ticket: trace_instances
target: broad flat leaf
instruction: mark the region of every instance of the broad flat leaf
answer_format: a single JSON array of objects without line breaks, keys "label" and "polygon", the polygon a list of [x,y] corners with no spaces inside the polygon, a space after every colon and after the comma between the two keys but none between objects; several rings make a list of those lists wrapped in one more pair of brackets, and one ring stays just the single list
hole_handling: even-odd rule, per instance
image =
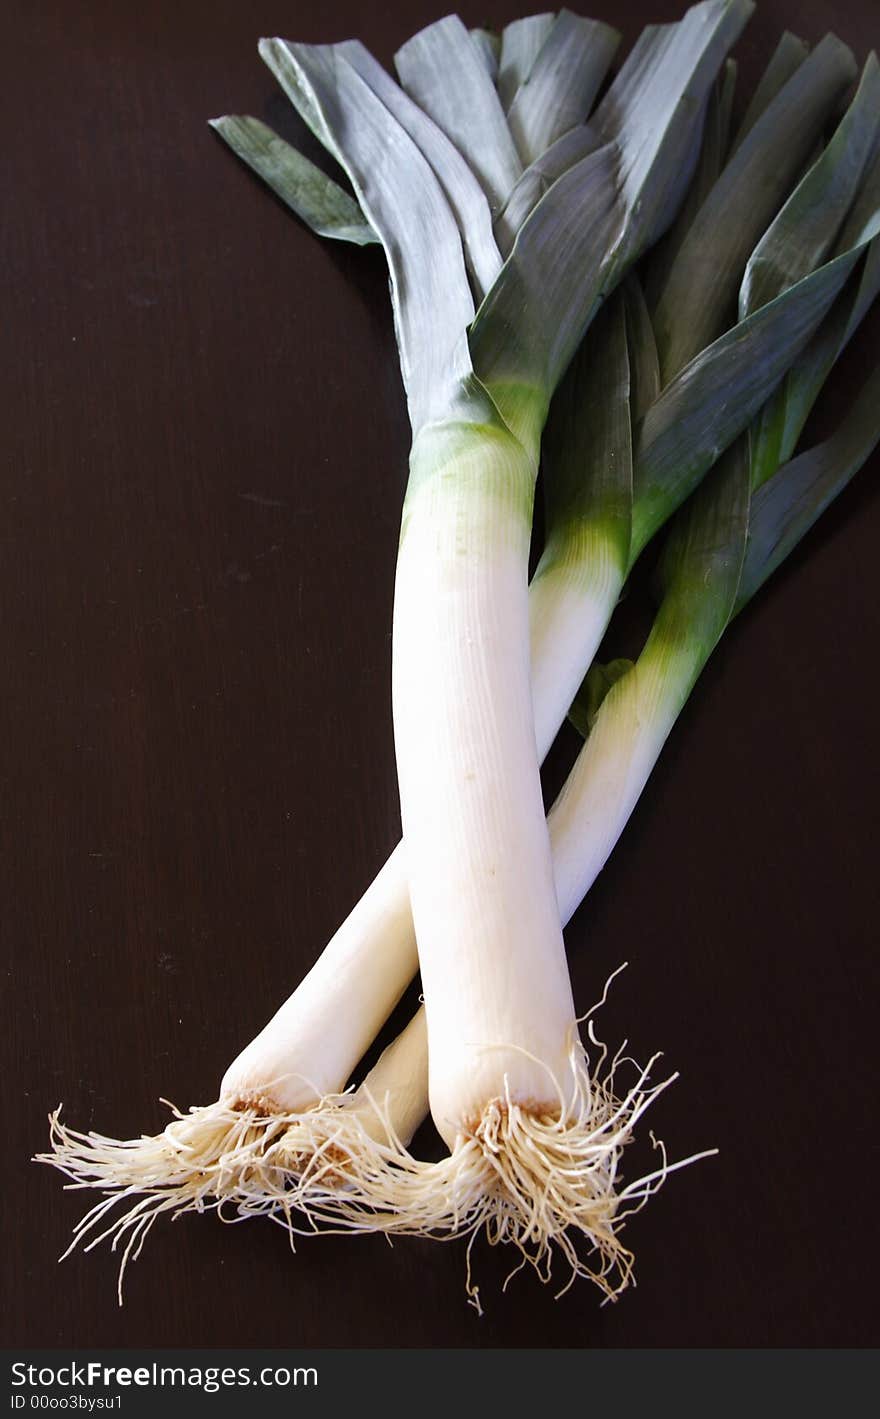
[{"label": "broad flat leaf", "polygon": [[650,307],[656,305],[696,215],[718,178],[725,162],[729,132],[730,114],[736,78],[736,65],[728,60],[723,74],[713,87],[709,98],[703,132],[703,139],[695,172],[685,198],[671,227],[647,259],[644,281]]},{"label": "broad flat leaf", "polygon": [[255,117],[228,115],[211,121],[211,125],[241,159],[318,235],[361,245],[378,243],[379,238],[363,214],[356,200],[308,159]]},{"label": "broad flat leaf", "polygon": [[[817,265],[833,248],[855,205],[853,232],[862,235],[859,213],[867,203],[875,213],[880,199],[880,183],[863,183],[864,171],[875,149],[880,128],[880,68],[873,54],[868,60],[857,94],[827,147],[788,200],[749,260],[740,295],[740,313],[748,313],[792,284]],[[789,377],[763,411],[753,434],[753,481],[758,487],[790,454],[810,407],[808,386],[804,378]],[[836,349],[829,348],[824,372],[817,368],[812,392],[814,397],[840,350],[839,341]],[[836,323],[833,313],[826,336]],[[818,348],[826,343],[819,331]],[[845,230],[842,248],[847,249],[848,243]],[[809,352],[805,352],[806,363],[813,363]],[[861,186],[862,198],[855,202]]]},{"label": "broad flat leaf", "polygon": [[[572,709],[573,720],[589,738],[549,818],[560,903],[566,912],[589,887],[626,824],[683,703],[731,618],[779,563],[880,441],[880,372],[875,372],[836,435],[822,446],[783,465],[757,492],[752,489],[752,458],[749,433],[735,441],[676,518],[660,562],[664,594],[648,640],[638,660],[609,686],[598,674],[598,710],[585,701],[586,686]],[[866,263],[843,292],[814,341],[832,324],[836,333],[835,351],[856,323],[880,279],[871,259],[877,248],[877,196],[870,171],[848,220],[843,220],[853,193],[840,197],[842,211],[826,210],[829,240],[809,231],[803,257],[796,241],[791,260],[795,283],[768,283],[762,295],[771,298],[684,370],[660,397],[643,422],[634,460],[633,558],[646,537],[646,521],[658,526],[670,508],[640,501],[640,490],[663,487],[663,440],[670,435],[681,439],[677,455],[684,463],[702,447],[711,463],[723,441],[751,402],[749,365],[757,366],[767,385],[768,363],[790,360],[811,321],[814,329],[866,250]],[[726,379],[716,385],[717,403],[713,409],[710,386],[726,361]],[[826,256],[843,222],[834,257],[818,270],[810,269]],[[666,491],[677,481],[674,453],[667,467]],[[751,382],[758,400],[762,384]],[[579,436],[590,440],[586,422]],[[573,861],[583,841],[588,849]],[[695,420],[688,431],[682,419]]]},{"label": "broad flat leaf", "polygon": [[500,36],[492,31],[480,28],[472,28],[469,34],[481,59],[494,84],[497,80],[499,64],[501,43]]},{"label": "broad flat leaf", "polygon": [[603,141],[597,132],[588,124],[571,129],[554,143],[524,171],[512,190],[502,210],[495,219],[494,234],[503,257],[509,255],[520,227],[543,196],[560,176],[602,146]]},{"label": "broad flat leaf", "polygon": [[738,79],[738,66],[735,60],[727,59],[723,73],[716,86],[718,112],[717,130],[713,140],[717,142],[722,167],[730,155],[733,115]]},{"label": "broad flat leaf", "polygon": [[[788,374],[782,388],[784,406],[779,443],[779,457],[783,462],[792,456],[805,423],[831,369],[863,319],[880,291],[880,241],[875,237],[868,247],[862,267],[850,281],[846,291]],[[856,202],[848,217],[837,249],[844,252],[852,242],[861,240],[875,228],[880,207],[880,144],[878,144]]]},{"label": "broad flat leaf", "polygon": [[564,919],[588,890],[627,823],[668,736],[701,671],[729,621],[762,584],[880,442],[880,374],[875,373],[837,434],[817,449],[788,464],[757,493],[750,494],[750,454],[747,436],[734,445],[677,521],[662,558],[666,590],[645,647],[635,663],[607,684],[600,675],[593,688],[598,710],[586,700],[587,685],[573,708],[572,719],[588,737],[564,788],[548,816],[560,908]]},{"label": "broad flat leaf", "polygon": [[[792,301],[801,308],[804,291],[808,292],[808,307],[795,310],[795,319],[808,311],[810,290],[825,302],[829,293],[836,299],[801,351],[776,393],[774,379],[765,380],[770,393],[755,427],[764,441],[760,453],[749,449],[749,510],[748,577],[737,593],[738,607],[791,548],[816,517],[836,490],[866,458],[880,428],[880,413],[870,405],[880,391],[875,374],[839,435],[820,450],[788,462],[803,422],[835,360],[880,287],[880,273],[873,259],[880,228],[880,152],[872,135],[873,157],[855,200],[851,189],[843,195],[839,210],[824,201],[813,172],[805,179],[833,234],[842,226],[833,259],[792,286],[779,277],[781,293],[741,323],[754,334],[759,320],[772,338],[765,356],[774,361],[790,339],[800,339],[793,331]],[[704,373],[697,359],[648,413],[637,445],[633,526],[634,546],[651,531],[642,523],[663,515],[663,497],[639,499],[651,477],[667,493],[661,468],[664,438],[686,433],[686,418],[668,402],[678,385],[689,403],[687,418],[697,413]],[[737,375],[721,396],[715,436],[720,437],[731,393],[739,413],[752,403]],[[863,143],[859,125],[866,89],[858,94],[839,131],[853,143]],[[687,529],[695,512],[713,497],[713,474],[676,523]],[[783,430],[787,392],[798,412],[798,426],[790,428],[784,439],[769,437],[773,416]],[[674,531],[664,566],[676,566],[680,555]],[[683,465],[701,444],[699,437],[680,452]],[[809,258],[825,250],[826,244],[814,233]],[[792,241],[792,263],[795,271],[802,259],[797,241]],[[868,255],[861,271],[846,283],[863,254]],[[779,326],[779,316],[789,308],[785,326]],[[756,365],[767,373],[765,359],[759,358]],[[844,166],[846,154],[837,145]],[[836,176],[825,170],[830,184]],[[772,314],[772,325],[763,323]]]},{"label": "broad flat leaf", "polygon": [[732,157],[756,123],[807,57],[809,53],[809,46],[802,40],[787,30],[780,39],[776,49],[747,107],[731,148]]},{"label": "broad flat leaf", "polygon": [[635,427],[661,394],[659,362],[653,328],[641,284],[637,274],[631,273],[621,287],[625,303],[630,375],[630,403],[632,423]]},{"label": "broad flat leaf", "polygon": [[469,335],[474,370],[492,397],[509,427],[521,438],[534,445],[554,391],[591,318],[605,283],[612,284],[610,255],[621,240],[623,219],[618,197],[619,152],[614,144],[607,144],[560,177],[525,222],[498,279],[479,310]]},{"label": "broad flat leaf", "polygon": [[618,290],[603,307],[554,396],[542,446],[546,524],[544,562],[566,555],[571,542],[583,552],[583,539],[591,538],[602,543],[602,555],[612,555],[623,573],[629,556],[633,461],[630,397],[631,390],[626,301],[623,290]]},{"label": "broad flat leaf", "polygon": [[848,343],[880,292],[880,243],[876,239],[869,245],[862,274],[858,286],[850,317],[841,349]]},{"label": "broad flat leaf", "polygon": [[791,460],[753,495],[748,549],[739,591],[737,610],[741,609],[793,549],[835,497],[839,494],[880,443],[880,370],[874,370],[836,433],[823,443]]},{"label": "broad flat leaf", "polygon": [[[446,165],[436,128],[415,110],[360,45],[306,46],[279,40],[263,41],[260,50],[307,123],[347,172],[365,217],[382,241],[389,259],[396,330],[414,431],[431,419],[500,417],[534,448],[551,396],[595,310],[668,217],[697,144],[701,111],[717,70],[752,10],[750,0],[703,0],[677,24],[653,29],[624,67],[596,115],[605,144],[562,174],[528,215],[509,258],[481,305],[465,341],[473,305],[458,233],[464,232],[472,273],[475,265],[465,205],[454,196],[459,175]],[[405,47],[400,59],[403,76],[447,112],[459,112],[462,94],[492,99],[506,129],[494,89],[469,33],[453,17],[425,30]],[[430,58],[455,56],[456,98],[436,94]],[[487,400],[471,376],[474,370],[490,394]]]},{"label": "broad flat leaf", "polygon": [[855,246],[863,246],[877,236],[877,221],[880,208],[880,134],[866,169],[864,179],[840,233],[837,245],[838,254]]},{"label": "broad flat leaf", "polygon": [[749,258],[739,296],[740,317],[749,314],[815,268],[830,251],[852,205],[876,141],[880,116],[880,67],[874,55],[869,56],[856,96],[825,150],[788,199]]},{"label": "broad flat leaf", "polygon": [[335,47],[300,45],[281,40],[261,41],[260,52],[290,98],[347,172],[365,214],[382,241],[389,264],[393,305],[402,371],[414,432],[430,420],[450,417],[471,371],[464,333],[474,312],[457,224],[434,173],[418,147],[350,63]]},{"label": "broad flat leaf", "polygon": [[466,262],[473,278],[478,301],[491,286],[501,269],[502,261],[492,230],[492,220],[486,196],[470,168],[447,137],[402,90],[361,43],[354,41],[336,46],[336,50],[350,63],[418,147],[435,173],[457,220],[464,245]]},{"label": "broad flat leaf", "polygon": [[457,16],[449,16],[416,33],[395,55],[395,65],[402,87],[433,120],[458,149],[483,186],[494,212],[500,208],[523,169],[508,127],[498,93],[465,28]]},{"label": "broad flat leaf", "polygon": [[[622,177],[627,202],[640,204],[641,222],[653,232],[655,241],[670,225],[686,192],[698,160],[699,144],[692,139],[701,134],[706,102],[719,69],[718,53],[709,37],[726,33],[730,45],[739,35],[755,8],[750,0],[732,0],[724,8],[707,2],[689,9],[677,26],[648,27],[642,34],[591,121],[603,136],[617,138],[624,154]],[[674,47],[678,63],[690,64],[693,70],[689,84],[681,93],[677,109],[669,109],[670,85],[673,92],[679,86],[670,71],[668,51]],[[640,94],[642,102],[632,103],[634,91]],[[690,141],[683,143],[684,134],[690,135]]]},{"label": "broad flat leaf", "polygon": [[[654,241],[668,228],[687,190],[698,159],[707,96],[720,66],[718,52],[704,42],[716,24],[737,36],[753,9],[750,3],[719,10],[700,5],[691,8],[676,26],[648,26],[641,35],[590,122],[601,136],[618,143],[622,157],[620,177],[623,203],[631,211],[640,206],[640,226],[652,231]],[[690,74],[685,99],[669,63],[674,52],[675,66]],[[677,93],[678,102],[670,106],[670,96]],[[675,153],[675,164],[669,163],[667,154]]]},{"label": "broad flat leaf", "polygon": [[554,13],[542,13],[513,21],[503,29],[497,82],[499,97],[505,112],[509,107],[520,85],[527,80],[534,62],[555,20]]},{"label": "broad flat leaf", "polygon": [[528,77],[522,82],[509,107],[507,117],[510,130],[524,166],[532,163],[558,139],[586,120],[620,41],[619,33],[603,23],[584,19],[564,9],[558,15],[531,67]]},{"label": "broad flat leaf", "polygon": [[659,570],[664,593],[651,635],[666,641],[686,642],[695,648],[694,680],[733,616],[745,557],[750,514],[750,453],[748,433],[728,449],[675,520],[665,543]]},{"label": "broad flat leaf", "polygon": [[705,100],[726,53],[752,12],[749,0],[712,0],[689,11],[680,23],[653,32],[651,43],[636,49],[601,104],[593,122],[607,144],[560,176],[527,218],[497,282],[478,311],[469,339],[475,372],[489,390],[505,421],[522,437],[534,438],[553,392],[580,341],[600,299],[607,296],[641,252],[661,234],[658,225],[668,214],[672,194],[680,191],[682,171],[700,141],[699,123]]},{"label": "broad flat leaf", "polygon": [[633,561],[662,524],[689,495],[718,456],[752,422],[830,310],[864,250],[864,244],[832,260],[739,323],[700,353],[665,389],[643,419],[636,438],[632,553]]},{"label": "broad flat leaf", "polygon": [[744,268],[754,248],[797,180],[831,111],[857,72],[850,51],[830,35],[810,55],[763,113],[726,167],[698,212],[680,248],[653,315],[664,379],[666,383],[735,318],[735,303]]}]

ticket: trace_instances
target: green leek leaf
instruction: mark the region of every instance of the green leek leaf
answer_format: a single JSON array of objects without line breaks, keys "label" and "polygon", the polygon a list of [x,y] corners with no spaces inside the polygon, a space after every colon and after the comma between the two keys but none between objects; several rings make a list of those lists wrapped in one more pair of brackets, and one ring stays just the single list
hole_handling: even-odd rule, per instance
[{"label": "green leek leaf", "polygon": [[480,28],[474,28],[470,30],[470,35],[476,49],[493,83],[497,80],[499,64],[501,43],[500,36],[494,32]]},{"label": "green leek leaf", "polygon": [[618,199],[619,154],[614,144],[607,144],[560,177],[525,222],[498,279],[480,307],[469,335],[473,367],[511,429],[520,437],[532,441],[543,423],[552,394],[593,314],[605,281],[612,284],[608,257],[621,240],[621,211]]},{"label": "green leek leaf", "polygon": [[633,468],[630,361],[625,291],[620,288],[605,304],[592,325],[589,338],[582,343],[554,397],[542,444],[546,517],[545,549],[539,568],[571,554],[583,555],[584,538],[601,538],[603,555],[610,555],[623,574],[629,558]]},{"label": "green leek leaf", "polygon": [[486,196],[470,168],[447,137],[418,106],[409,98],[360,42],[347,42],[337,46],[335,51],[347,60],[415,143],[433,170],[456,217],[464,246],[465,256],[479,300],[492,285],[503,263],[492,230],[492,220]]},{"label": "green leek leaf", "polygon": [[[749,260],[740,295],[740,313],[746,313],[782,291],[826,257],[843,229],[843,249],[847,246],[846,226],[854,234],[863,234],[861,212],[880,208],[880,182],[862,182],[880,131],[880,68],[874,55],[869,56],[858,91],[829,144],[786,203]],[[791,454],[812,402],[805,371],[819,358],[812,385],[813,399],[840,350],[840,342],[827,348],[825,362],[820,353],[837,323],[832,313],[825,334],[818,332],[812,353],[805,351],[805,365],[800,375],[790,375],[763,411],[753,436],[753,481],[757,487]]]},{"label": "green leek leaf", "polygon": [[528,78],[534,63],[555,21],[554,13],[542,13],[516,20],[504,27],[501,37],[501,47],[497,82],[499,97],[505,112],[509,108],[518,89]]},{"label": "green leek leaf", "polygon": [[588,123],[572,129],[557,140],[524,171],[514,186],[494,224],[494,232],[500,250],[505,257],[509,255],[520,227],[547,191],[560,176],[602,146],[602,139]]},{"label": "green leek leaf", "polygon": [[620,35],[608,25],[579,17],[563,9],[556,18],[526,78],[521,84],[508,109],[507,118],[510,130],[524,165],[532,163],[563,135],[586,120],[620,41]]},{"label": "green leek leaf", "polygon": [[683,502],[724,449],[748,427],[828,313],[865,248],[861,247],[834,259],[749,316],[700,353],[666,388],[645,416],[637,433],[632,555],[634,559],[667,518]]},{"label": "green leek leaf", "polygon": [[710,0],[689,10],[680,23],[652,31],[647,44],[638,44],[597,111],[593,124],[607,143],[558,178],[525,221],[496,284],[479,309],[469,337],[474,367],[510,427],[521,434],[543,420],[550,398],[602,297],[608,294],[636,258],[659,235],[673,199],[678,200],[689,153],[694,149],[705,100],[725,55],[751,13],[750,0]]},{"label": "green leek leaf", "polygon": [[829,35],[797,70],[755,124],[723,171],[697,214],[681,246],[653,315],[664,381],[668,381],[733,320],[736,296],[747,260],[799,176],[830,113],[856,73],[851,51]]},{"label": "green leek leaf", "polygon": [[[470,362],[464,332],[474,314],[457,222],[432,169],[417,146],[352,65],[335,47],[301,45],[277,39],[261,41],[260,52],[297,108],[347,172],[363,210],[384,245],[391,275],[392,300],[402,371],[414,432],[430,420],[447,418],[462,400],[466,386],[473,400]],[[466,417],[492,418],[486,402]]]},{"label": "green leek leaf", "polygon": [[[880,290],[880,241],[876,237],[868,247],[861,269],[849,281],[845,295],[840,298],[814,337],[792,366],[778,395],[775,408],[778,424],[778,460],[787,461],[793,454],[805,423],[831,369],[863,319]],[[838,248],[844,250],[853,238],[869,232],[880,208],[880,144],[878,144],[857,201],[847,220]],[[757,468],[757,481],[761,481]]]},{"label": "green leek leaf", "polygon": [[493,211],[500,208],[523,169],[495,87],[466,30],[458,16],[449,16],[416,33],[395,55],[395,65],[402,87],[455,145],[483,186]]},{"label": "green leek leaf", "polygon": [[656,305],[696,215],[717,180],[724,165],[729,133],[730,116],[736,77],[736,65],[729,61],[710,94],[704,126],[702,143],[696,169],[686,196],[671,227],[648,258],[645,285],[651,307]]},{"label": "green leek leaf", "polygon": [[318,235],[361,245],[379,242],[379,238],[363,214],[356,200],[308,159],[259,120],[248,116],[227,115],[210,121],[211,125],[241,159]]},{"label": "green leek leaf", "polygon": [[874,370],[835,434],[819,445],[799,455],[785,465],[753,494],[749,531],[749,543],[736,607],[739,611],[790,553],[822,513],[861,467],[880,442],[880,370]]},{"label": "green leek leaf", "polygon": [[627,235],[640,252],[646,247],[645,233],[654,241],[668,228],[687,189],[696,164],[706,101],[721,65],[723,55],[736,40],[753,12],[753,0],[732,0],[721,4],[708,0],[689,9],[677,25],[646,28],[590,121],[602,136],[617,143],[621,152],[622,199],[630,216],[638,211],[638,222],[627,223]]},{"label": "green leek leaf", "polygon": [[659,398],[661,391],[659,360],[653,328],[643,290],[637,274],[631,273],[623,284],[622,289],[625,304],[630,375],[630,398],[631,420],[634,427],[639,423],[647,411]]},{"label": "green leek leaf", "polygon": [[851,208],[876,141],[880,116],[880,66],[872,53],[866,64],[857,93],[827,147],[787,200],[748,260],[740,292],[740,317],[749,314],[815,268],[828,255]]},{"label": "green leek leaf", "polygon": [[787,30],[782,35],[770,61],[756,88],[743,117],[731,148],[732,157],[756,123],[808,56],[810,47],[802,40]]},{"label": "green leek leaf", "polygon": [[738,80],[738,66],[735,60],[728,59],[715,90],[717,107],[717,119],[712,139],[717,146],[720,172],[730,154],[733,113]]},{"label": "green leek leaf", "polygon": [[745,557],[749,524],[751,459],[748,433],[731,445],[672,524],[660,559],[659,573],[664,594],[651,636],[665,643],[693,646],[692,675],[696,677],[733,615]]},{"label": "green leek leaf", "polygon": [[601,706],[612,687],[633,668],[633,661],[619,658],[606,663],[594,662],[584,679],[569,712],[569,719],[575,729],[586,739],[595,723]]}]

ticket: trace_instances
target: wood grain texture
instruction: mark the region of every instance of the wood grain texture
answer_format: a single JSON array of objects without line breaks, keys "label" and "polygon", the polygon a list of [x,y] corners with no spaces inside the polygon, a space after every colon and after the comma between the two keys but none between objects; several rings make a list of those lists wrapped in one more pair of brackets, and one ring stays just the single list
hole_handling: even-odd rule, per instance
[{"label": "wood grain texture", "polygon": [[[205,125],[208,117],[234,109],[290,124],[254,46],[262,33],[322,42],[359,34],[385,63],[409,32],[445,12],[427,0],[383,5],[156,0],[145,6],[12,0],[5,23],[5,204],[0,224],[4,426],[0,860],[5,993],[2,1045],[7,1105],[3,1233],[8,1309],[3,1342],[21,1346],[855,1346],[876,1343],[876,785],[878,462],[876,458],[730,634],[704,676],[613,859],[568,931],[576,999],[585,1010],[623,957],[630,962],[601,1018],[603,1033],[643,1058],[659,1047],[682,1077],[656,1107],[653,1125],[674,1156],[716,1144],[721,1157],[676,1176],[627,1230],[638,1257],[638,1288],[608,1307],[584,1284],[559,1301],[524,1274],[500,1297],[504,1259],[484,1249],[475,1257],[489,1310],[482,1321],[465,1305],[462,1247],[328,1238],[302,1243],[295,1257],[269,1224],[223,1227],[211,1216],[157,1227],[117,1309],[114,1259],[103,1249],[55,1266],[84,1201],[27,1159],[45,1144],[45,1113],[62,1099],[71,1123],[124,1137],[163,1126],[162,1095],[183,1106],[213,1099],[223,1067],[287,994],[398,839],[389,684],[393,569],[408,442],[381,253],[322,245],[246,174]],[[877,36],[875,0],[764,0],[737,52],[748,84],[786,24],[813,41],[832,26],[863,56]],[[671,0],[594,1],[589,11],[634,33],[644,21],[673,17]],[[838,399],[877,356],[880,325],[871,319],[835,382]],[[501,0],[462,6],[467,22],[500,25],[519,12]]]}]

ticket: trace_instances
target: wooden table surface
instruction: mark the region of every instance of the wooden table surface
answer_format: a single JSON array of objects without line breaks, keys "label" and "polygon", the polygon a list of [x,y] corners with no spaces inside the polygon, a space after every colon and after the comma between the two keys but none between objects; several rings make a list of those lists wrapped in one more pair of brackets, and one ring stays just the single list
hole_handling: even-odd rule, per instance
[{"label": "wooden table surface", "polygon": [[[3,1339],[12,1346],[856,1346],[876,1343],[877,826],[878,462],[876,457],[726,639],[689,704],[617,852],[567,933],[577,1005],[585,1010],[619,962],[629,960],[600,1019],[603,1035],[682,1074],[652,1112],[672,1157],[716,1145],[721,1156],[678,1173],[628,1228],[639,1285],[609,1307],[584,1283],[560,1300],[526,1274],[499,1295],[505,1258],[483,1247],[474,1256],[488,1313],[480,1320],[466,1304],[462,1246],[320,1237],[291,1250],[268,1222],[224,1227],[211,1215],[157,1226],[117,1308],[114,1260],[104,1248],[56,1265],[84,1201],[28,1158],[46,1144],[46,1112],[62,1100],[69,1123],[126,1138],[164,1126],[163,1096],[183,1107],[212,1100],[225,1065],[295,984],[399,837],[388,682],[393,569],[409,438],[380,253],[321,244],[247,174],[205,125],[221,111],[254,112],[294,131],[255,42],[264,33],[322,42],[360,35],[385,63],[409,33],[445,12],[427,0],[383,5],[157,0],[147,5],[12,0],[6,11],[4,208],[0,226],[4,423],[0,740],[6,1181],[2,1194],[9,1309]],[[873,0],[764,0],[737,53],[751,82],[786,24],[813,40],[835,26],[863,58],[878,33]],[[630,41],[643,21],[675,17],[672,0],[594,1],[590,12],[622,25]],[[880,314],[866,325],[834,383],[830,415],[877,356]],[[506,0],[483,0],[460,11],[467,22],[501,25],[518,13]],[[551,780],[572,750],[568,738],[550,763]],[[644,1139],[627,1171],[652,1161]]]}]

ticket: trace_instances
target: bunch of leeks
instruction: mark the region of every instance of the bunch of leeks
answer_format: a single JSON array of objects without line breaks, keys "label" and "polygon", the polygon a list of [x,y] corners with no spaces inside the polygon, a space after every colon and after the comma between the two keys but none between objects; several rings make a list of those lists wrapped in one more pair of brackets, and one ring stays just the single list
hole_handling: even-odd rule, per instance
[{"label": "bunch of leeks", "polygon": [[[878,76],[873,58],[832,141],[810,162],[856,70],[848,49],[830,36],[812,52],[786,36],[730,144],[734,68],[723,59],[752,8],[742,0],[708,0],[675,24],[647,30],[590,118],[617,39],[607,27],[563,12],[510,25],[498,44],[449,18],[416,35],[397,55],[398,86],[358,43],[316,48],[269,40],[260,49],[300,113],[349,176],[354,198],[254,119],[217,119],[219,133],[319,233],[384,246],[414,439],[396,582],[393,698],[405,839],[293,996],[225,1074],[218,1103],[181,1115],[157,1138],[119,1142],[54,1126],[52,1160],[78,1183],[108,1192],[76,1234],[94,1239],[120,1197],[137,1200],[105,1229],[135,1255],[157,1214],[236,1201],[242,1211],[349,1227],[510,1240],[546,1274],[553,1247],[612,1294],[627,1280],[631,1260],[616,1234],[629,1206],[648,1195],[657,1177],[617,1187],[619,1153],[657,1087],[641,1072],[623,1098],[591,1068],[578,1034],[560,932],[618,837],[670,726],[723,627],[810,520],[781,489],[816,485],[814,512],[866,455],[872,440],[869,398],[830,449],[790,459],[806,413],[839,350],[873,298],[876,275]],[[564,793],[545,824],[537,769],[573,699],[636,557],[726,449],[730,451],[675,527],[665,556],[668,590],[644,654],[609,691]],[[358,1062],[420,965],[426,1005],[355,1094],[342,1093]],[[545,550],[527,595],[527,559],[540,440],[550,402],[586,331],[588,335],[557,397],[544,448],[548,506]],[[443,1164],[420,1164],[407,1147],[428,1106],[451,1152]],[[641,271],[651,310],[632,265],[665,232]],[[583,1262],[577,1245],[585,1238],[599,1262]]]},{"label": "bunch of leeks", "polygon": [[[868,246],[867,254],[778,390],[673,522],[661,559],[662,599],[645,647],[635,664],[615,662],[612,676],[593,666],[571,713],[587,741],[547,819],[562,922],[570,920],[625,826],[659,753],[721,634],[861,466],[880,440],[880,375],[871,374],[832,437],[795,455],[802,429],[830,371],[880,289],[880,244],[874,239],[880,195],[880,147],[875,127],[868,143],[860,190],[844,221],[828,198],[831,173],[840,176],[839,167],[822,160],[815,164],[769,231],[747,267],[741,290],[741,314],[746,316],[756,298],[756,274],[769,249],[789,252],[775,276],[784,285],[798,267],[794,247],[782,240],[786,227],[812,198],[823,219],[815,235],[823,255]],[[451,1164],[425,1165],[399,1148],[428,1114],[425,1012],[421,1009],[353,1095],[340,1102],[370,1136],[383,1137],[388,1150],[383,1161],[398,1171],[398,1207],[387,1211],[388,1185],[380,1166],[339,1183],[338,1164],[325,1148],[285,1200],[284,1224],[295,1227],[294,1210],[354,1229],[381,1227],[390,1232],[471,1232],[484,1228],[497,1240],[507,1235],[479,1198],[464,1199]],[[580,497],[584,467],[597,479],[627,449],[627,426],[639,421],[630,378],[634,365],[659,380],[659,359],[650,319],[627,319],[627,290],[610,302],[593,342],[577,358],[553,413],[546,488],[551,499]],[[657,1177],[646,1177],[617,1192],[617,1220],[649,1196]],[[838,152],[870,90],[864,84],[830,148]],[[328,1148],[351,1148],[346,1128],[322,1119]],[[621,1147],[619,1123],[609,1098],[609,1150]],[[279,1215],[279,1204],[258,1196],[245,1210]],[[651,1099],[642,1074],[633,1108],[637,1116]],[[581,1267],[564,1234],[556,1239],[576,1274]],[[628,1268],[632,1258],[615,1255],[616,1265]]]}]

